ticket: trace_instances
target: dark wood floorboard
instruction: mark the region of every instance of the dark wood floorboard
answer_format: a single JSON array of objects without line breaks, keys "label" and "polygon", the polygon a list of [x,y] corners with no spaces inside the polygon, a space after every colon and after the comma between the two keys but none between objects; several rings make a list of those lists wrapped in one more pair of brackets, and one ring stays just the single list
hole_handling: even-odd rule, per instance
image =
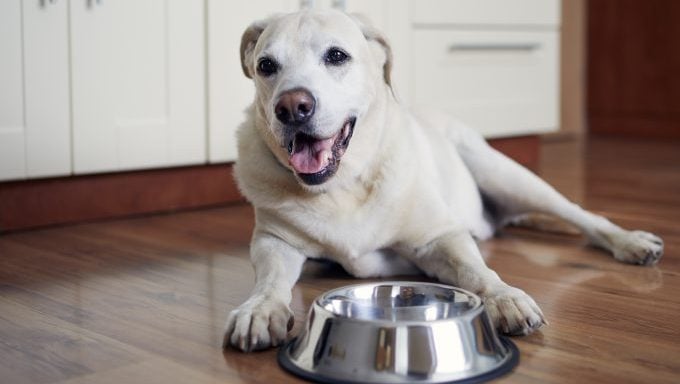
[{"label": "dark wood floorboard", "polygon": [[[245,205],[0,235],[0,383],[263,383],[300,382],[277,367],[275,350],[246,354],[220,348],[222,329],[227,312],[246,299],[253,284],[253,272],[248,259],[248,244],[253,224],[252,209]],[[521,363],[515,371],[497,382],[514,383],[680,383],[680,228],[680,142],[594,139],[587,141],[550,142],[543,144],[539,173],[570,198],[626,227],[650,230],[665,238],[667,252],[658,266],[649,268],[619,264],[598,250],[586,246],[579,236],[511,229],[480,246],[489,264],[508,282],[522,288],[536,299],[551,323],[533,336],[513,338],[521,350]],[[327,289],[357,282],[335,266],[310,261],[294,291],[293,306],[297,320],[293,333],[299,331],[312,298]]]}]

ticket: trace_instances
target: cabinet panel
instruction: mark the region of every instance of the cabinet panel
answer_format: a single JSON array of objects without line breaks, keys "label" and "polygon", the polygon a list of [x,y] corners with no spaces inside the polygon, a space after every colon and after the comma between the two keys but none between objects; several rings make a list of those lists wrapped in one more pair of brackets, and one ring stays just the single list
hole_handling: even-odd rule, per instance
[{"label": "cabinet panel", "polygon": [[253,21],[263,19],[276,12],[291,12],[297,9],[298,2],[294,0],[253,0],[238,4],[238,10],[234,10],[234,3],[221,0],[208,0],[208,13],[209,93],[209,129],[210,139],[209,158],[211,162],[234,161],[237,154],[235,132],[237,128],[244,120],[244,110],[252,103],[254,96],[254,86],[252,81],[244,76],[241,66],[239,50],[242,33]]},{"label": "cabinet panel", "polygon": [[419,30],[414,32],[414,66],[412,82],[414,91],[415,104],[444,109],[489,137],[504,136],[549,131],[557,128],[558,104],[558,66],[557,59],[558,37],[557,32],[530,32],[510,30],[497,31]]},{"label": "cabinet panel", "polygon": [[203,22],[203,3],[189,0],[106,1],[100,2],[83,0],[71,3],[72,71],[74,166],[75,173],[82,173],[198,163],[206,161],[205,93]]},{"label": "cabinet panel", "polygon": [[49,2],[37,0],[24,1],[16,0],[0,2],[0,51],[2,55],[0,62],[0,145],[0,180],[61,175],[69,174],[71,170],[68,79],[68,49],[67,2]]},{"label": "cabinet panel", "polygon": [[560,16],[560,0],[554,0],[416,0],[412,0],[413,12],[413,22],[417,24],[446,24],[487,25],[555,26],[559,24]]},{"label": "cabinet panel", "polygon": [[25,160],[23,86],[23,72],[22,68],[23,56],[21,40],[21,4],[20,0],[0,2],[0,51],[2,55],[0,62],[0,111],[0,180],[25,177]]},{"label": "cabinet panel", "polygon": [[168,97],[170,116],[168,139],[169,160],[165,165],[178,165],[196,163],[204,163],[208,162],[206,103],[206,18],[204,1],[188,0],[170,0],[167,10],[168,44],[168,74],[169,80]]},{"label": "cabinet panel", "polygon": [[28,177],[34,177],[66,175],[71,173],[71,144],[69,91],[67,1],[51,1],[31,0],[23,2],[24,74],[25,107],[26,173]]}]

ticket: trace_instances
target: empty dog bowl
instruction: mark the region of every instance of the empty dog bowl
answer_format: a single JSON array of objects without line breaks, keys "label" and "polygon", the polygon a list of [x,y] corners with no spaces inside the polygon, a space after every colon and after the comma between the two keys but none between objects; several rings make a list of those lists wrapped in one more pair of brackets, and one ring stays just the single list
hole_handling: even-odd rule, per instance
[{"label": "empty dog bowl", "polygon": [[517,364],[519,356],[517,348],[510,340],[498,336],[485,312],[480,298],[464,290],[440,284],[416,282],[384,282],[349,286],[329,291],[315,299],[309,312],[306,326],[299,336],[286,344],[279,350],[278,361],[285,369],[308,380],[330,383],[428,383],[478,382],[497,377],[509,371]]}]

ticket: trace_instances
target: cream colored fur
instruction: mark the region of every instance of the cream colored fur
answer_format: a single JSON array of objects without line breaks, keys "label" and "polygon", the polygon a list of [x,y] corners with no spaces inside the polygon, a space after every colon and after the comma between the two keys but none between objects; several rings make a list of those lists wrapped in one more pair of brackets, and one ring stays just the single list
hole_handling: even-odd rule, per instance
[{"label": "cream colored fur", "polygon": [[[534,212],[553,215],[576,226],[596,245],[613,253],[621,261],[640,264],[656,263],[664,250],[660,238],[645,232],[629,232],[571,203],[535,175],[488,146],[476,132],[449,117],[434,111],[410,111],[396,102],[390,85],[391,51],[383,35],[354,17],[338,12],[303,11],[254,23],[243,35],[241,58],[245,75],[254,79],[256,98],[238,132],[238,159],[235,173],[241,190],[255,207],[256,222],[251,245],[251,255],[257,278],[250,299],[229,314],[223,343],[247,351],[278,345],[285,339],[291,323],[291,291],[307,258],[323,258],[335,261],[356,277],[387,276],[422,272],[441,281],[473,291],[483,298],[489,315],[503,333],[528,334],[546,323],[544,316],[534,300],[524,292],[503,282],[483,261],[475,241],[490,238],[496,229],[519,215]],[[273,108],[280,94],[294,88],[308,89],[318,102],[311,125],[319,137],[328,137],[339,131],[348,115],[357,117],[354,134],[334,176],[320,185],[306,185],[295,173],[289,162],[284,138],[287,127],[277,121]],[[329,46],[338,46],[348,52],[352,59],[338,67],[329,67],[322,59]],[[263,76],[257,71],[258,60],[265,56],[275,58],[281,67],[273,76]],[[494,205],[495,216],[485,211],[482,196]]]}]

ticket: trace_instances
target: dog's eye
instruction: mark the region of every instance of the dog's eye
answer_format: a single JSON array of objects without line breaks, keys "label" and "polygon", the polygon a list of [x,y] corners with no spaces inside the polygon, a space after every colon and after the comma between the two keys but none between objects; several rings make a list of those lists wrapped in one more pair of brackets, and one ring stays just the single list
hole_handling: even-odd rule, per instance
[{"label": "dog's eye", "polygon": [[324,60],[327,64],[338,66],[343,64],[350,59],[349,55],[340,49],[333,47],[328,50],[325,55]]},{"label": "dog's eye", "polygon": [[266,77],[271,75],[277,72],[278,68],[278,64],[272,59],[265,57],[258,60],[257,70],[261,75]]}]

